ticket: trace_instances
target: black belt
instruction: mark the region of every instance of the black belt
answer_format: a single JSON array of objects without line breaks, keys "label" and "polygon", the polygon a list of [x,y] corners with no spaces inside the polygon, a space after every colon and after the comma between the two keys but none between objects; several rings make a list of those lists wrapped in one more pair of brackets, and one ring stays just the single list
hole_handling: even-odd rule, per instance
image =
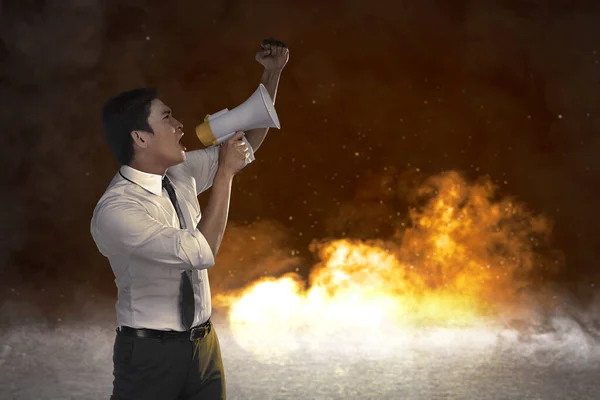
[{"label": "black belt", "polygon": [[117,333],[126,336],[141,338],[147,338],[158,339],[162,341],[167,339],[186,340],[194,341],[195,340],[202,339],[208,335],[212,329],[212,324],[210,319],[203,324],[193,328],[189,331],[168,331],[139,328],[132,328],[127,326],[123,326],[117,329]]}]

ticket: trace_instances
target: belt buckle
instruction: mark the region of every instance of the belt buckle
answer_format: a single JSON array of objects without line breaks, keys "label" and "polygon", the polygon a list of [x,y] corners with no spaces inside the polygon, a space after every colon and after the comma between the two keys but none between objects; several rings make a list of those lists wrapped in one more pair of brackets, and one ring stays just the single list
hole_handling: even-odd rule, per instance
[{"label": "belt buckle", "polygon": [[[200,340],[207,336],[209,332],[210,333],[211,326],[209,323],[209,325],[192,328],[190,332],[190,341],[194,341],[196,339]],[[194,337],[195,333],[201,331],[202,331],[202,333],[201,337],[196,338]]]}]

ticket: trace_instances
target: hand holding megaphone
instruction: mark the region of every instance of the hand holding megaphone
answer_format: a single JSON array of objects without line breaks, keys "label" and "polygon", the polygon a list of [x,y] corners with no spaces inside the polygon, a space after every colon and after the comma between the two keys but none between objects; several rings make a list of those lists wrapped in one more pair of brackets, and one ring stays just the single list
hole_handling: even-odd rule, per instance
[{"label": "hand holding megaphone", "polygon": [[[271,98],[263,84],[260,84],[254,93],[243,103],[237,107],[231,110],[225,109],[211,115],[206,116],[203,123],[197,126],[195,130],[197,136],[205,146],[210,146],[219,145],[235,135],[237,131],[245,131],[258,128],[276,128],[280,129],[280,123]],[[250,149],[249,163],[254,160],[252,149],[245,136],[242,141],[246,142]]]},{"label": "hand holding megaphone", "polygon": [[250,152],[252,151],[250,146],[245,139],[243,131],[238,131],[220,146],[219,153],[219,168],[223,169],[232,176],[237,173],[247,165]]}]

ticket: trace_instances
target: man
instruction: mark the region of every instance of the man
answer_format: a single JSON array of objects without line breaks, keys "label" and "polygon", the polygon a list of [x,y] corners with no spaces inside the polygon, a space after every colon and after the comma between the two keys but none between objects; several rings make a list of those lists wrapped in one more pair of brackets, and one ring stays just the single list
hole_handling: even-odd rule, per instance
[{"label": "man", "polygon": [[[122,166],[95,208],[91,223],[91,233],[100,252],[109,259],[118,289],[116,309],[118,325],[113,357],[114,367],[113,400],[226,399],[225,381],[218,338],[211,322],[211,301],[207,269],[213,265],[226,227],[233,176],[243,168],[250,151],[257,151],[264,139],[268,129],[248,130],[246,137],[252,149],[243,141],[244,132],[239,132],[221,146],[187,152],[180,142],[183,135],[183,126],[152,89],[137,89],[120,94],[107,102],[103,110],[103,132],[106,142]],[[290,57],[286,45],[276,40],[264,40],[255,58],[265,67],[261,80],[274,102],[281,72]],[[206,208],[201,216],[197,195],[212,187],[211,194]]]}]

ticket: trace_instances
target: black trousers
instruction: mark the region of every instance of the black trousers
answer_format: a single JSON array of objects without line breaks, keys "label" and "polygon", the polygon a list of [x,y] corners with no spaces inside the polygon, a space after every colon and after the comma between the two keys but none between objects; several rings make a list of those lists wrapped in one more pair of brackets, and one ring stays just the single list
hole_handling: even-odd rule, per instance
[{"label": "black trousers", "polygon": [[114,375],[112,400],[199,400],[226,399],[225,379],[218,338],[213,325],[209,334],[202,339],[194,341],[177,339],[157,339],[128,337],[117,333],[114,345],[113,361],[114,365]]}]

